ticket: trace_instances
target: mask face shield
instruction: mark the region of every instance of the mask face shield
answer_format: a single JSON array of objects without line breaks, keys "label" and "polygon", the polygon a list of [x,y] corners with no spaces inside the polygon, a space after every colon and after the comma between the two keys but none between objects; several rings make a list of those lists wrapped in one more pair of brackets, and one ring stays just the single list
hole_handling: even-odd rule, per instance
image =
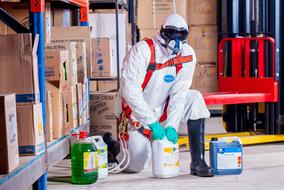
[{"label": "mask face shield", "polygon": [[180,41],[185,42],[187,39],[189,33],[186,29],[182,28],[179,28],[168,26],[164,28],[161,28],[161,29],[160,33],[163,38],[168,39],[168,41],[173,40],[179,39]]},{"label": "mask face shield", "polygon": [[182,43],[177,37],[175,40],[171,40],[168,44],[168,49],[169,49],[171,50],[173,55],[178,54],[182,47]]},{"label": "mask face shield", "polygon": [[180,29],[175,27],[168,26],[170,27],[162,28],[161,27],[160,33],[161,37],[165,40],[165,47],[171,51],[173,55],[174,54],[178,54],[178,53],[182,48],[182,44],[185,43],[186,43],[189,32],[185,29],[184,28]]}]

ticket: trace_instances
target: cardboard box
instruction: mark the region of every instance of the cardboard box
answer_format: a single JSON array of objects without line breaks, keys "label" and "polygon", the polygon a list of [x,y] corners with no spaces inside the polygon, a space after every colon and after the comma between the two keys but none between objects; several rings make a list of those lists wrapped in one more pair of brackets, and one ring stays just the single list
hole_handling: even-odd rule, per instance
[{"label": "cardboard box", "polygon": [[70,72],[69,69],[69,55],[67,50],[46,50],[45,53],[45,77],[47,81],[59,82],[59,84],[65,82],[67,82],[67,80],[69,77]]},{"label": "cardboard box", "polygon": [[188,3],[188,12],[187,16],[188,24],[191,25],[216,25],[217,23],[216,18],[217,20],[217,0],[189,0]]},{"label": "cardboard box", "polygon": [[82,94],[83,96],[82,91],[82,85],[83,84],[79,83],[76,85],[76,89],[77,105],[77,112],[78,124],[80,127],[83,123],[83,101]]},{"label": "cardboard box", "polygon": [[201,92],[217,92],[218,88],[217,75],[217,68],[215,63],[197,63],[196,66],[192,83],[191,88],[191,89],[195,89]]},{"label": "cardboard box", "polygon": [[139,32],[139,38],[140,40],[144,40],[146,38],[151,38],[157,35],[159,31],[158,29],[141,29]]},{"label": "cardboard box", "polygon": [[112,123],[116,123],[115,108],[115,102],[117,94],[118,93],[102,93],[98,92],[90,95],[90,120],[91,124],[97,124]]},{"label": "cardboard box", "polygon": [[17,124],[16,107],[15,94],[0,94],[0,149],[0,174],[6,174],[10,172],[19,166],[19,158],[18,141]]},{"label": "cardboard box", "polygon": [[76,43],[74,42],[69,42],[65,43],[54,43],[46,44],[45,46],[45,50],[57,51],[60,50],[67,50],[68,52],[68,59],[69,69],[67,75],[67,80],[69,81],[70,85],[77,84],[78,81],[77,76],[77,68],[76,47]]},{"label": "cardboard box", "polygon": [[[8,28],[6,24],[2,22],[0,22],[0,34],[7,34],[7,30]],[[7,4],[5,3],[0,3],[0,8],[4,10],[8,9],[7,8]]]},{"label": "cardboard box", "polygon": [[[1,3],[0,7],[6,11],[12,16],[19,22],[24,26],[27,28],[29,28],[29,9],[29,4],[27,3]],[[0,23],[0,34],[16,34],[16,32],[11,29],[5,24],[1,22]]]},{"label": "cardboard box", "polygon": [[71,10],[69,9],[54,9],[53,12],[53,25],[56,26],[62,26],[67,27],[71,26],[72,21],[71,20]]},{"label": "cardboard box", "polygon": [[90,81],[90,92],[91,94],[97,92],[97,88],[98,90],[97,85],[97,81]]},{"label": "cardboard box", "polygon": [[69,99],[71,95],[70,88],[70,86],[66,86],[66,88],[63,88],[62,93],[62,109],[63,115],[62,134],[64,135],[68,135],[70,132],[72,128],[70,123],[72,122],[70,121],[72,116],[69,114],[71,114],[69,110],[69,106],[73,104],[69,104]]},{"label": "cardboard box", "polygon": [[90,27],[78,26],[73,26],[71,27],[52,27],[52,32],[51,34],[52,38],[51,42],[57,43],[70,42],[86,42],[87,70],[88,77],[91,77],[92,71],[92,67],[91,50],[92,52],[91,45]]},{"label": "cardboard box", "polygon": [[115,138],[117,135],[117,120],[115,114],[115,102],[117,94],[118,93],[95,93],[90,95],[90,128],[92,135],[101,135],[105,132],[111,132]]},{"label": "cardboard box", "polygon": [[98,135],[102,136],[104,133],[109,132],[111,133],[115,140],[116,139],[117,139],[118,130],[117,127],[118,129],[117,123],[111,123],[107,124],[90,124],[90,134],[93,136]]},{"label": "cardboard box", "polygon": [[[126,23],[126,47],[127,51],[131,48],[132,44],[132,35],[131,31],[132,29],[132,25],[129,21],[128,17],[129,12],[125,9],[120,9],[118,10],[119,14],[123,14],[125,15]],[[96,13],[101,13],[114,14],[116,13],[115,9],[95,9],[91,10],[90,8],[90,12],[91,14]]]},{"label": "cardboard box", "polygon": [[86,43],[84,42],[80,42],[76,43],[76,49],[77,63],[77,67],[78,83],[86,83],[87,81],[87,67],[86,50]]},{"label": "cardboard box", "polygon": [[[2,22],[0,22],[0,34],[7,34],[7,25]],[[7,5],[4,3],[0,3],[0,8],[3,8],[1,9],[6,10],[7,9]]]},{"label": "cardboard box", "polygon": [[18,127],[19,149],[19,154],[37,155],[44,151],[45,150],[44,133],[43,127],[42,112],[42,107],[41,103],[38,103],[34,104],[29,104],[17,105],[17,121]]},{"label": "cardboard box", "polygon": [[218,45],[217,38],[217,27],[215,26],[203,25],[205,26],[193,26],[191,27],[191,31],[189,37],[189,43],[193,48],[195,51],[197,57],[197,61],[199,62],[203,62],[216,63],[217,61],[217,43]]},{"label": "cardboard box", "polygon": [[98,91],[101,92],[113,92],[117,91],[117,80],[99,80],[97,81]]},{"label": "cardboard box", "polygon": [[46,91],[46,130],[47,128],[46,136],[47,142],[51,142],[53,139],[53,121],[52,104],[52,92],[50,91]]},{"label": "cardboard box", "polygon": [[82,83],[82,90],[83,106],[83,123],[86,123],[88,121],[89,117],[89,108],[88,93],[88,86],[85,82],[83,85]]},{"label": "cardboard box", "polygon": [[0,2],[20,2],[20,0],[0,0]]},{"label": "cardboard box", "polygon": [[52,22],[52,18],[51,3],[49,2],[45,2],[45,13],[44,11],[45,19],[44,18],[45,25],[44,23],[45,31],[45,41],[46,43],[50,43],[51,37],[51,32]]},{"label": "cardboard box", "polygon": [[0,35],[0,46],[4,47],[0,49],[0,93],[16,93],[16,102],[39,102],[39,88],[38,77],[37,56],[36,52],[38,43],[38,34],[36,37],[33,44],[32,35],[30,34],[12,34],[8,35]]},{"label": "cardboard box", "polygon": [[187,17],[187,0],[175,0],[177,1],[167,0],[138,0],[137,3],[137,25],[139,29],[160,29],[161,26],[166,16],[170,16],[169,15],[174,13],[174,2],[176,3],[176,13],[180,14],[182,16],[186,19]]},{"label": "cardboard box", "polygon": [[132,45],[132,25],[131,23],[127,23],[126,26],[126,52],[127,52],[131,49]]},{"label": "cardboard box", "polygon": [[[71,129],[76,129],[74,128],[78,127],[78,120],[77,103],[76,86],[77,85],[74,85],[70,86],[70,91],[69,102],[68,100],[69,105],[72,105],[68,107],[69,114],[71,117],[70,116],[70,121]],[[70,134],[70,131],[69,132]]]},{"label": "cardboard box", "polygon": [[[116,17],[115,13],[93,13],[89,15],[89,21],[91,28],[92,26],[91,34],[91,38],[109,38],[109,44],[110,50],[109,48],[110,56],[110,63],[112,70],[112,71],[116,71],[117,69],[117,57],[116,38],[117,40],[116,33]],[[126,41],[126,15],[122,13],[118,14],[119,36],[119,66],[120,70],[122,68],[123,60],[127,52]],[[117,76],[116,72],[113,72],[113,77]]]},{"label": "cardboard box", "polygon": [[[90,13],[102,13],[115,14],[116,12],[116,10],[114,9],[93,9],[91,10],[90,8]],[[125,9],[119,9],[118,12],[119,14],[123,14],[128,15],[128,11]],[[128,18],[126,18],[127,23],[128,22]]]},{"label": "cardboard box", "polygon": [[46,89],[47,91],[51,91],[52,107],[52,111],[53,115],[52,119],[53,127],[53,138],[57,139],[62,137],[63,127],[63,107],[62,92],[59,88],[48,82],[46,82]]},{"label": "cardboard box", "polygon": [[110,59],[111,57],[110,52],[109,39],[107,38],[96,38],[92,39],[92,58],[93,62],[92,69],[93,67],[92,73],[92,77],[113,77],[117,76],[116,73],[116,67],[114,67],[114,65],[110,63]]}]

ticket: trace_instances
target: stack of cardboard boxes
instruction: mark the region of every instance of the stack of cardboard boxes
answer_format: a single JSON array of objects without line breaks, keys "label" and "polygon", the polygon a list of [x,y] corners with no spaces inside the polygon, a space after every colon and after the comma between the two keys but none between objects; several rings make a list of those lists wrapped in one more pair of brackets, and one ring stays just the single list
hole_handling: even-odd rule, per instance
[{"label": "stack of cardboard boxes", "polygon": [[117,135],[117,122],[115,114],[115,101],[117,94],[117,81],[119,77],[117,74],[117,66],[121,70],[124,57],[131,43],[131,28],[128,22],[128,13],[124,10],[119,10],[118,18],[119,34],[119,64],[117,64],[117,42],[116,31],[115,10],[96,10],[95,12],[91,12],[90,17],[92,44],[92,59],[93,63],[92,78],[97,79],[90,82],[90,112],[91,134],[96,135],[101,135],[105,132],[111,132],[115,138]]},{"label": "stack of cardboard boxes", "polygon": [[[38,45],[38,36],[32,37],[32,34],[17,34],[4,24],[0,23],[0,44],[2,48],[0,50],[0,155],[0,174],[8,173],[19,166],[19,155],[37,155],[43,152],[45,148],[43,123],[42,112],[42,104],[40,103],[38,73],[37,51]],[[47,137],[48,141],[69,133],[71,129],[86,122],[89,116],[88,107],[88,93],[87,76],[91,76],[91,61],[90,30],[88,27],[56,28],[51,27],[56,19],[60,19],[60,16],[52,17],[50,3],[45,3],[45,36],[46,50],[45,54],[46,66],[46,101]],[[0,7],[8,12],[24,25],[28,28],[29,3],[1,3]]]},{"label": "stack of cardboard boxes", "polygon": [[211,92],[217,90],[217,72],[216,68],[217,56],[217,28],[216,24],[217,0],[178,0],[174,1],[168,0],[138,0],[137,5],[137,24],[139,31],[139,39],[150,38],[158,33],[165,17],[173,13],[176,8],[176,12],[185,18],[190,26],[190,31],[188,41],[190,45],[194,48],[197,58],[197,63],[191,88],[196,89],[202,92]]},{"label": "stack of cardboard boxes", "polygon": [[38,154],[44,150],[44,137],[42,117],[42,106],[39,99],[38,73],[36,52],[38,45],[38,38],[37,36],[33,42],[31,34],[10,34],[8,35],[0,35],[0,43],[3,48],[1,49],[0,68],[0,93],[16,93],[17,111],[17,122],[18,134],[19,150],[20,154]]},{"label": "stack of cardboard boxes", "polygon": [[0,35],[0,45],[5,48],[0,49],[0,114],[0,131],[0,142],[0,173],[5,173],[9,172],[19,165],[19,153],[23,155],[37,155],[44,151],[44,136],[42,116],[42,106],[39,100],[38,67],[37,69],[37,57],[36,53],[38,45],[38,37],[37,35],[33,41],[31,34],[7,34],[3,35]]},{"label": "stack of cardboard boxes", "polygon": [[196,89],[202,92],[212,92],[217,91],[217,70],[216,66],[217,60],[217,28],[216,24],[217,14],[216,16],[217,8],[217,0],[188,0],[188,12],[187,19],[190,26],[190,32],[188,41],[195,51],[197,58],[197,63],[193,80],[191,88]]},{"label": "stack of cardboard boxes", "polygon": [[17,124],[16,107],[15,94],[0,94],[0,149],[0,174],[5,174],[10,172],[19,166],[20,163],[19,158],[18,139]]},{"label": "stack of cardboard boxes", "polygon": [[[24,26],[29,29],[29,15],[30,7],[29,3],[25,2],[17,3],[12,3],[7,1],[7,3],[3,2],[0,4],[0,8],[1,8],[6,11],[11,15]],[[46,2],[45,5],[44,18],[45,24],[44,22],[45,31],[44,29],[45,35],[45,42],[50,42],[51,28],[53,20],[50,2]],[[1,22],[0,23],[0,34],[16,34],[16,32],[11,29],[5,24]]]},{"label": "stack of cardboard boxes", "polygon": [[[128,48],[129,40],[127,36],[129,36],[128,33],[130,33],[130,29],[128,21],[128,14],[125,10],[120,10],[118,17],[119,35],[117,39],[116,32],[116,19],[115,10],[109,9],[111,10],[96,10],[95,12],[91,12],[89,16],[89,20],[91,28],[92,48],[93,69],[92,76],[94,78],[102,77],[107,78],[117,78],[117,67],[122,68],[123,59],[126,54]],[[119,43],[119,64],[117,64],[117,41],[118,39]]]},{"label": "stack of cardboard boxes", "polygon": [[51,43],[45,44],[45,69],[47,96],[46,106],[49,110],[49,114],[47,114],[47,118],[48,122],[47,125],[49,141],[52,140],[52,137],[56,139],[71,133],[72,130],[81,125],[87,122],[89,113],[88,112],[88,90],[87,77],[88,69],[91,74],[91,67],[87,68],[90,63],[90,33],[88,27],[52,27]]}]

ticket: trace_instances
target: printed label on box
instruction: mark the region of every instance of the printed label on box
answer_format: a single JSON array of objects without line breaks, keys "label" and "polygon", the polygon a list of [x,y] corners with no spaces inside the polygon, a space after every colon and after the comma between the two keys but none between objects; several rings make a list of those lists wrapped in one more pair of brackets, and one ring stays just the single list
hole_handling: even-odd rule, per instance
[{"label": "printed label on box", "polygon": [[9,139],[10,143],[11,143],[15,142],[17,137],[16,134],[17,127],[16,126],[16,118],[14,113],[12,113],[8,115],[9,119],[8,117],[8,125],[9,135]]}]

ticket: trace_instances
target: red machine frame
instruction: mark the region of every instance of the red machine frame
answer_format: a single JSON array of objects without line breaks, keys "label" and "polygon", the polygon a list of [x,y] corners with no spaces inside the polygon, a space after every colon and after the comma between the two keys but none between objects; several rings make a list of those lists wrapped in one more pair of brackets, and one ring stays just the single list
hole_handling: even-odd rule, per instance
[{"label": "red machine frame", "polygon": [[[214,93],[205,93],[203,94],[205,101],[207,105],[220,104],[239,104],[248,103],[271,102],[278,102],[278,82],[275,78],[275,71],[274,73],[275,65],[275,50],[274,39],[269,37],[261,37],[253,38],[247,37],[243,38],[225,38],[220,41],[218,48],[218,92]],[[251,62],[250,63],[251,43],[253,41],[257,42],[258,47],[257,76],[253,77],[250,76],[250,72]],[[225,44],[229,42],[233,45],[231,45],[232,61],[232,76],[225,76],[225,66],[224,62]],[[269,42],[271,50],[271,76],[267,77],[265,75],[265,42]]]}]

